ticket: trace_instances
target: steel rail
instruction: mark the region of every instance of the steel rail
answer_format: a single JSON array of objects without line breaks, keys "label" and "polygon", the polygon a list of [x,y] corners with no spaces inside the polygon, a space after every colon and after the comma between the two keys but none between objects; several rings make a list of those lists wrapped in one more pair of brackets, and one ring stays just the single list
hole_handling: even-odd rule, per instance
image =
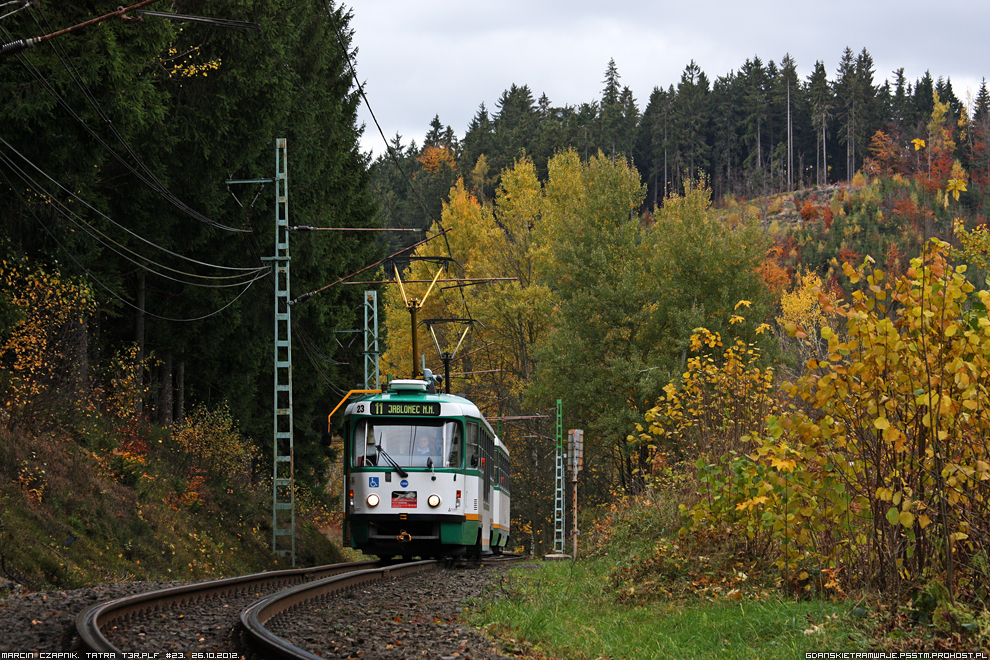
[{"label": "steel rail", "polygon": [[84,650],[96,653],[123,653],[103,635],[103,629],[110,623],[127,616],[178,604],[250,589],[265,585],[276,585],[306,578],[340,574],[382,565],[381,561],[364,561],[305,568],[266,572],[167,588],[120,598],[91,606],[79,614],[76,619],[76,628]]},{"label": "steel rail", "polygon": [[407,563],[344,573],[294,587],[259,600],[241,613],[240,618],[250,645],[263,650],[266,657],[276,657],[288,660],[323,660],[322,658],[296,646],[268,630],[265,623],[275,616],[300,604],[317,599],[325,595],[354,587],[367,582],[395,577],[400,577],[427,570],[435,570],[443,565],[442,561],[425,560]]}]

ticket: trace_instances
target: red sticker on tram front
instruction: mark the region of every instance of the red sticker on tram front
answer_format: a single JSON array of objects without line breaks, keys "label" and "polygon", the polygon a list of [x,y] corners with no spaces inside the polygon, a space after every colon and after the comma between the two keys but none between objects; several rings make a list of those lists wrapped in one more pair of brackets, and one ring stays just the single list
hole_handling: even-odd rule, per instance
[{"label": "red sticker on tram front", "polygon": [[417,491],[393,491],[391,499],[391,508],[417,508]]}]

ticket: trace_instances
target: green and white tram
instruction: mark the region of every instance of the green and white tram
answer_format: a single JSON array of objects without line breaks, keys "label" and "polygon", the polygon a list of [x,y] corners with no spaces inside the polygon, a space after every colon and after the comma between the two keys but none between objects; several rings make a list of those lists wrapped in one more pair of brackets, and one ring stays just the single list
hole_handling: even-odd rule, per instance
[{"label": "green and white tram", "polygon": [[344,522],[344,541],[354,548],[386,559],[395,556],[450,557],[501,553],[509,539],[509,454],[475,404],[459,396],[437,392],[432,380],[393,379],[385,392],[364,397],[348,404],[344,414],[346,500]]}]

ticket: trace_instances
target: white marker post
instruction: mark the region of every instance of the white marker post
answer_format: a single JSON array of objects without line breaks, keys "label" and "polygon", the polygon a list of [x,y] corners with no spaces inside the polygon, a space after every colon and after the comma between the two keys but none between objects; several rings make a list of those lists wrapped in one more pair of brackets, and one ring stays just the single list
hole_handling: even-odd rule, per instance
[{"label": "white marker post", "polygon": [[577,512],[577,490],[578,474],[583,467],[583,429],[572,429],[568,431],[568,460],[571,470],[573,489],[573,558],[577,559],[578,533],[579,535]]}]

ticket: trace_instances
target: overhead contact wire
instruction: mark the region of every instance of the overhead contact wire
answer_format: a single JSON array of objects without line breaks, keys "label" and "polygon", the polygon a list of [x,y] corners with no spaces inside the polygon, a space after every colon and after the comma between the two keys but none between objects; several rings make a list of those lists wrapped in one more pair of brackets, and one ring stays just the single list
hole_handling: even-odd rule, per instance
[{"label": "overhead contact wire", "polygon": [[[85,200],[74,194],[32,162],[0,136],[0,141],[16,155],[59,188],[67,195],[76,200],[107,221],[144,243],[169,255],[200,266],[221,270],[240,271],[238,275],[220,276],[207,276],[179,271],[162,266],[150,259],[137,254],[128,248],[121,247],[141,259],[172,271],[197,278],[219,280],[248,277],[262,270],[267,270],[268,266],[254,267],[232,267],[206,263],[174,252],[147,239],[118,223],[108,216],[92,206]],[[40,190],[57,204],[62,204],[42,186],[24,172],[20,177],[35,188]],[[8,157],[7,161],[14,170],[22,171]],[[93,231],[105,236],[95,228],[89,227]],[[106,237],[117,245],[121,245],[108,237]]]},{"label": "overhead contact wire", "polygon": [[[357,76],[355,67],[346,46],[341,32],[333,18],[332,12],[327,12],[330,21],[349,66],[353,80],[369,112],[382,139],[386,146],[386,150],[394,163],[400,174],[417,198],[425,212],[429,215],[429,210],[424,200],[403,169],[385,135],[366,95],[363,86]],[[472,318],[464,290],[459,289],[467,318]],[[443,235],[448,257],[452,257],[452,252],[445,231]],[[443,232],[442,220],[438,217],[435,221],[439,229]]]},{"label": "overhead contact wire", "polygon": [[[268,266],[257,267],[253,272],[236,277],[253,277],[249,280],[222,284],[207,284],[184,281],[156,271],[146,265],[126,256],[88,230],[99,231],[90,227],[70,210],[60,201],[56,199],[41,187],[5,155],[0,154],[0,161],[8,165],[19,177],[23,181],[36,190],[40,189],[44,195],[50,199],[56,212],[65,217],[72,223],[122,257],[140,268],[165,279],[189,286],[195,286],[205,288],[231,288],[240,286],[258,279],[257,273],[262,273],[261,277],[267,276]],[[138,255],[142,259],[167,270],[191,277],[208,277],[180,271],[163,266]],[[32,215],[37,219],[47,233],[51,233],[49,229],[32,211]],[[24,204],[30,208],[30,203],[25,200]]]},{"label": "overhead contact wire", "polygon": [[[246,230],[228,227],[215,222],[194,210],[172,193],[168,188],[164,186],[135,152],[113,124],[82,79],[57,40],[49,42],[57,56],[83,94],[104,121],[109,129],[128,153],[147,175],[151,182],[141,178],[146,184],[178,208],[195,219],[210,225],[230,231],[237,231],[242,232]],[[51,32],[52,28],[45,14],[39,7],[39,12]],[[107,146],[105,146],[121,163],[126,165],[121,158]],[[39,29],[43,29],[36,16],[31,13]],[[131,168],[132,172],[137,176],[141,177]]]},{"label": "overhead contact wire", "polygon": [[[159,320],[171,322],[192,322],[206,319],[221,313],[240,299],[256,281],[270,275],[271,271],[261,274],[244,284],[244,288],[232,300],[222,307],[210,313],[195,318],[175,318],[158,315],[138,307],[118,294],[78,261],[76,257],[61,242],[35,214],[33,209],[25,202],[31,214],[35,216],[42,228],[68,257],[79,268],[93,281],[113,297],[129,307],[145,315]],[[12,190],[16,190],[5,174],[1,174]]]},{"label": "overhead contact wire", "polygon": [[[121,159],[108,145],[104,144],[104,148],[111,152],[116,158],[157,193],[182,211],[194,218],[209,225],[229,231],[245,232],[246,230],[229,227],[213,221],[191,208],[176,196],[154,175],[143,161],[134,151],[113,124],[89,89],[85,84],[58,41],[53,40],[49,43],[59,59],[83,94],[104,121],[109,129],[128,153],[147,175],[150,181],[142,177],[132,168]],[[49,30],[53,30],[46,16],[39,7],[39,11]],[[36,16],[32,15],[39,29],[43,29]]]},{"label": "overhead contact wire", "polygon": [[[136,177],[160,196],[184,213],[205,224],[228,231],[249,233],[250,230],[229,227],[216,222],[197,212],[189,207],[166,188],[148,171],[154,182],[150,180],[139,172],[119,154],[101,137],[72,109],[34,65],[29,62],[23,55],[18,54],[21,63],[36,79],[66,113],[86,130],[100,146]],[[112,122],[103,114],[101,109],[97,108],[101,116],[118,138],[123,142],[122,138],[113,126]],[[133,156],[147,172],[147,166],[131,152]],[[0,29],[9,39],[13,36],[0,25]],[[126,148],[130,150],[128,145],[124,142]]]}]

